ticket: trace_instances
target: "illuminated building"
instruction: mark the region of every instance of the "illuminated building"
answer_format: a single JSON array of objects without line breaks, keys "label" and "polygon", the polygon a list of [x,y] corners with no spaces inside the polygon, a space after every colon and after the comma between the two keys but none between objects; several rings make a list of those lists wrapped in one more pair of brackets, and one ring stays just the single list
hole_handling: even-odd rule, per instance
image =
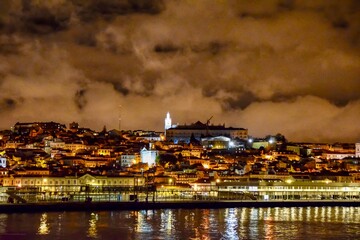
[{"label": "illuminated building", "polygon": [[351,157],[355,157],[354,153],[347,153],[331,152],[324,152],[323,154],[322,152],[322,157],[324,157],[324,158],[329,160],[330,159],[341,159]]},{"label": "illuminated building", "polygon": [[147,163],[149,167],[155,165],[156,159],[158,157],[159,153],[157,150],[153,150],[150,143],[150,145],[149,150],[144,147],[140,152],[141,160],[142,163]]},{"label": "illuminated building", "polygon": [[129,167],[133,164],[135,164],[139,163],[140,159],[140,155],[136,153],[129,153],[125,154],[122,154],[121,157],[121,166],[124,167]]},{"label": "illuminated building", "polygon": [[275,180],[268,181],[264,180],[256,181],[223,181],[216,183],[216,187],[218,190],[220,196],[231,196],[235,194],[239,195],[243,194],[258,200],[295,200],[318,199],[358,199],[360,194],[360,184],[351,182],[334,182],[327,179],[319,181],[299,181],[293,178],[289,178],[283,181],[273,181]]},{"label": "illuminated building", "polygon": [[356,150],[355,157],[360,158],[360,143],[356,143]]},{"label": "illuminated building", "polygon": [[168,111],[165,119],[165,131],[172,127],[171,123],[172,124],[171,116],[170,118],[170,114]]},{"label": "illuminated building", "polygon": [[199,140],[204,137],[213,136],[213,137],[220,136],[224,136],[233,139],[237,138],[242,139],[248,139],[248,130],[243,128],[224,127],[226,125],[209,125],[208,123],[204,124],[199,121],[190,125],[181,125],[173,126],[166,130],[166,137],[168,141],[172,141],[176,143],[179,142],[184,142],[189,143],[192,135],[193,135],[195,139]]},{"label": "illuminated building", "polygon": [[6,168],[6,157],[0,156],[0,167]]},{"label": "illuminated building", "polygon": [[[146,182],[144,177],[140,176],[95,176],[88,174],[80,176],[66,176],[62,177],[52,176],[37,176],[33,175],[29,176],[13,175],[4,177],[2,190],[6,189],[17,188],[18,190],[17,195],[26,202],[27,201],[34,201],[35,197],[42,200],[55,200],[65,196],[73,195],[74,200],[80,200],[85,199],[88,195],[98,201],[104,198],[100,192],[107,188],[117,189],[118,191],[126,189],[128,194],[130,188],[144,186]],[[2,195],[0,192],[0,202],[5,196],[7,200],[7,194],[3,193]],[[33,195],[29,195],[29,191],[32,191]],[[10,195],[16,198],[20,198],[14,195]],[[89,192],[90,194],[85,194],[85,192]]]},{"label": "illuminated building", "polygon": [[203,138],[201,140],[201,145],[207,148],[208,149],[228,149],[234,147],[234,144],[229,137],[219,136],[215,137],[211,137]]}]

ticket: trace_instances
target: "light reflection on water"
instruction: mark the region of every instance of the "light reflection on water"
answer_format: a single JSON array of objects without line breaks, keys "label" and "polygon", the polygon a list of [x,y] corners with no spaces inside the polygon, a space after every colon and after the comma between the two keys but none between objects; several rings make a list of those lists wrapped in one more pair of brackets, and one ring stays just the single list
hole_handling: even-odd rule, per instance
[{"label": "light reflection on water", "polygon": [[360,239],[360,209],[355,207],[330,207],[278,208],[237,208],[215,209],[174,209],[130,211],[86,212],[56,212],[25,214],[0,214],[0,239],[11,236],[24,236],[24,239],[135,239],[141,240],[150,239],[187,239],[200,240],[221,239],[225,240],[246,239],[266,239],[270,240],[285,239]]},{"label": "light reflection on water", "polygon": [[40,220],[40,224],[38,230],[38,234],[41,235],[45,235],[49,234],[50,231],[48,222],[47,221],[47,213],[43,213],[41,216]]},{"label": "light reflection on water", "polygon": [[87,234],[88,237],[93,238],[98,238],[97,224],[98,220],[98,214],[92,213],[91,213],[89,221],[88,220],[89,224]]}]

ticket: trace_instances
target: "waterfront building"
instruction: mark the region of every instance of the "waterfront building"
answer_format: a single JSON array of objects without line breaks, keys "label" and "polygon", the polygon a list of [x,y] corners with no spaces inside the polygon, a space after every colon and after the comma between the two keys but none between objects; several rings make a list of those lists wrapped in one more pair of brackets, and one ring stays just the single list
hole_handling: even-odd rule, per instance
[{"label": "waterfront building", "polygon": [[221,125],[209,125],[208,123],[204,124],[199,121],[189,125],[180,125],[174,126],[166,130],[166,138],[168,141],[172,141],[176,143],[181,142],[189,143],[192,137],[199,141],[204,137],[212,136],[214,137],[219,136],[223,136],[228,137],[232,139],[238,138],[239,139],[248,139],[248,130],[243,128],[225,127],[225,124]]},{"label": "waterfront building", "polygon": [[360,183],[333,182],[327,179],[318,181],[311,180],[311,181],[299,181],[289,178],[284,181],[272,181],[268,180],[258,181],[222,181],[214,183],[212,188],[218,189],[219,196],[241,195],[248,194],[248,196],[258,200],[296,200],[319,199],[339,200],[342,199],[360,199]]},{"label": "waterfront building", "polygon": [[13,201],[25,203],[28,202],[51,201],[87,201],[91,200],[98,201],[127,201],[137,199],[137,192],[146,189],[147,183],[144,177],[135,175],[127,176],[99,176],[86,174],[81,176],[24,176],[12,175],[8,177],[4,177],[2,183],[3,186],[0,189],[0,201]]},{"label": "waterfront building", "polygon": [[100,176],[85,174],[81,176],[34,176],[36,175],[28,176],[12,175],[3,178],[3,187],[10,188],[19,188],[19,190],[32,189],[30,188],[36,189],[40,192],[61,192],[65,193],[74,192],[81,192],[86,186],[95,188],[97,188],[99,192],[101,187],[121,187],[128,188],[136,186],[140,187],[145,186],[146,182],[144,176],[137,176],[133,175],[127,176]]}]

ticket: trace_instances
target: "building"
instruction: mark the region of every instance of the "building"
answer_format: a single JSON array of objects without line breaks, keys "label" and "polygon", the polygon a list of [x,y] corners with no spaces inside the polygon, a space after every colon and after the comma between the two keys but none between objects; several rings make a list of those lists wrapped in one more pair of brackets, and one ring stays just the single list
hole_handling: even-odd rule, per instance
[{"label": "building", "polygon": [[355,154],[353,153],[347,153],[331,152],[323,152],[322,155],[322,157],[328,160],[337,159],[339,159],[355,157]]},{"label": "building", "polygon": [[18,122],[14,125],[13,130],[14,132],[20,134],[25,134],[27,135],[33,132],[38,133],[46,132],[50,132],[62,130],[66,129],[66,126],[63,124],[58,123],[54,122],[38,122],[22,123]]},{"label": "building", "polygon": [[165,127],[165,131],[172,127],[171,123],[172,124],[171,116],[170,118],[170,114],[168,111],[165,119],[165,125],[164,129]]},{"label": "building", "polygon": [[251,199],[264,200],[296,200],[319,199],[327,199],[331,200],[344,199],[352,199],[356,200],[359,198],[360,190],[360,186],[358,183],[350,182],[334,182],[328,179],[315,181],[313,180],[309,180],[299,181],[291,177],[290,177],[283,181],[274,180],[262,181],[222,181],[215,184],[218,191],[219,197],[224,196],[233,196],[248,195],[247,197]]},{"label": "building", "polygon": [[201,145],[208,149],[227,149],[235,147],[235,145],[233,141],[228,137],[221,136],[218,136],[214,137],[210,137],[202,138],[201,141]]},{"label": "building", "polygon": [[221,125],[209,125],[209,121],[205,124],[199,121],[189,125],[181,125],[173,126],[166,130],[166,137],[168,141],[172,141],[176,143],[180,142],[184,142],[189,143],[192,136],[199,141],[204,137],[213,136],[213,137],[222,136],[228,137],[232,139],[238,138],[241,139],[248,139],[248,130],[243,128],[225,127],[225,124]]},{"label": "building", "polygon": [[[146,182],[145,177],[139,176],[99,176],[86,174],[81,176],[45,176],[31,175],[27,176],[21,175],[17,175],[7,176],[3,178],[3,187],[9,188],[10,187],[20,188],[24,190],[29,189],[37,189],[37,192],[43,196],[42,192],[43,193],[49,194],[49,198],[52,196],[60,196],[64,194],[75,194],[79,193],[83,191],[87,188],[91,188],[97,191],[100,191],[102,187],[123,187],[123,190],[137,186],[144,186]],[[55,192],[58,194],[50,194]]]},{"label": "building", "polygon": [[149,150],[144,147],[140,152],[141,162],[143,163],[147,163],[149,167],[155,165],[157,157],[159,156],[159,151],[151,149],[151,145],[149,149]]},{"label": "building", "polygon": [[356,143],[356,145],[355,150],[356,148],[355,153],[355,157],[360,158],[360,143]]},{"label": "building", "polygon": [[0,167],[6,168],[7,164],[6,161],[7,163],[6,159],[7,161],[6,157],[0,155]]},{"label": "building", "polygon": [[121,166],[124,167],[129,167],[134,164],[136,164],[140,162],[140,155],[136,153],[130,154],[132,153],[128,153],[126,154],[122,154],[120,160],[121,158]]}]

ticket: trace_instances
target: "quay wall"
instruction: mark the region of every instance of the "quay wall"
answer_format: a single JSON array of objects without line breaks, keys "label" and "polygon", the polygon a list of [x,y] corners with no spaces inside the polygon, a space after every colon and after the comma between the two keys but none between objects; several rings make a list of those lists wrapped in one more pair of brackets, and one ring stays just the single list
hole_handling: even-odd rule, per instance
[{"label": "quay wall", "polygon": [[229,200],[227,201],[186,201],[142,202],[68,202],[46,203],[35,203],[13,204],[0,204],[0,213],[32,212],[66,211],[106,211],[129,210],[143,210],[166,209],[201,209],[232,208],[247,207],[251,208],[276,207],[324,207],[328,206],[333,207],[333,206],[360,207],[360,201],[351,201],[343,200],[339,201],[323,200],[316,201],[312,200],[308,201],[300,201],[302,200],[294,201],[266,201],[252,200],[244,201]]}]

